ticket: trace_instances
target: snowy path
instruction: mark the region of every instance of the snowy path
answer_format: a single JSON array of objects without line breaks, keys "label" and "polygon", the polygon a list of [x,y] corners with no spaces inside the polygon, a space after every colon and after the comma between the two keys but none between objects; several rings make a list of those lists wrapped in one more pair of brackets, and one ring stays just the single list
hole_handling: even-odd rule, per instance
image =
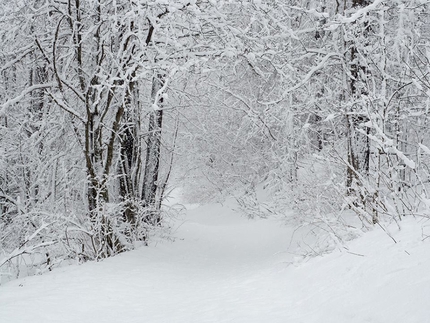
[{"label": "snowy path", "polygon": [[62,268],[44,276],[28,278],[10,283],[0,289],[0,322],[190,322],[249,322],[260,310],[260,306],[273,300],[267,298],[267,291],[276,287],[277,282],[265,280],[266,270],[275,271],[286,266],[277,263],[289,242],[290,230],[268,221],[249,221],[220,206],[190,210],[189,215],[174,234],[176,238],[174,243],[165,241],[155,247],[145,248],[98,263],[89,263],[78,267]]},{"label": "snowy path", "polygon": [[176,242],[164,242],[154,247],[144,248],[101,262],[63,268],[43,276],[31,277],[12,282],[0,287],[0,323],[60,323],[64,322],[89,323],[193,323],[215,322],[278,323],[344,323],[361,322],[420,323],[430,322],[430,245],[423,243],[417,226],[411,226],[401,237],[406,237],[396,245],[382,232],[373,232],[350,244],[350,250],[363,256],[337,252],[310,261],[299,266],[286,266],[292,257],[286,252],[293,231],[268,220],[249,221],[224,208],[212,205],[191,210],[186,220],[175,232]]}]

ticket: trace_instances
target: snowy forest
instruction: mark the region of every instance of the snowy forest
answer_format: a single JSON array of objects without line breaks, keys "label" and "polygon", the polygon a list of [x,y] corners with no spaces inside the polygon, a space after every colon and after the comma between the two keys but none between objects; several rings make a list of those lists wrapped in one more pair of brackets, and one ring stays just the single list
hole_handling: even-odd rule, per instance
[{"label": "snowy forest", "polygon": [[0,271],[16,275],[24,258],[34,274],[49,271],[67,260],[82,262],[107,258],[149,243],[152,237],[168,229],[170,220],[180,212],[180,208],[166,205],[172,190],[179,187],[188,203],[204,203],[234,198],[242,213],[249,218],[276,217],[295,225],[316,224],[334,240],[348,236],[349,227],[341,215],[348,213],[360,221],[363,231],[390,221],[399,222],[408,217],[430,217],[430,1],[426,0],[134,0],[3,0],[0,11]]}]

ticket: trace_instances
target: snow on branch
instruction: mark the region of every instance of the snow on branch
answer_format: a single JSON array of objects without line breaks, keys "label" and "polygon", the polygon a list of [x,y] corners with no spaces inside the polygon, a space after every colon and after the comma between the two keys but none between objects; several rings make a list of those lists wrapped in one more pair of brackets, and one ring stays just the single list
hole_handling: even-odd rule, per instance
[{"label": "snow on branch", "polygon": [[[382,148],[386,149],[389,152],[394,154],[407,166],[412,169],[416,169],[416,163],[412,160],[407,157],[402,151],[398,150],[395,145],[393,140],[387,137],[387,136],[377,124],[369,122],[365,125],[371,127],[376,130],[377,135],[368,134],[362,129],[358,129],[358,131],[376,143]],[[377,137],[378,134],[380,138]]]},{"label": "snow on branch", "polygon": [[171,79],[177,71],[176,67],[175,69],[174,67],[170,72],[168,76],[164,78],[162,87],[155,93],[155,95],[153,103],[153,108],[156,112],[156,110],[160,110],[158,103],[160,100],[163,94],[167,88],[168,84],[169,83]]},{"label": "snow on branch", "polygon": [[424,152],[425,153],[429,155],[430,155],[430,149],[426,146],[420,143],[418,143],[419,146]]},{"label": "snow on branch", "polygon": [[288,94],[296,90],[304,85],[311,79],[313,75],[326,66],[328,60],[333,57],[338,58],[339,58],[339,54],[337,53],[331,52],[333,53],[329,53],[322,58],[320,62],[309,71],[302,80],[292,87],[285,90],[281,98],[272,102],[267,102],[261,103],[268,105],[273,104],[277,104],[283,100],[287,95]]},{"label": "snow on branch", "polygon": [[52,223],[48,224],[44,224],[31,235],[32,236],[27,237],[20,247],[17,248],[0,260],[0,267],[1,267],[9,261],[21,255],[26,254],[32,254],[38,249],[42,247],[49,246],[54,244],[58,242],[56,241],[52,241],[42,242],[35,245],[29,246],[26,247],[25,245],[32,240],[37,236],[45,229],[51,225]]},{"label": "snow on branch", "polygon": [[39,84],[31,86],[22,91],[21,94],[14,98],[10,99],[3,104],[2,105],[0,111],[0,117],[6,115],[7,109],[10,106],[17,103],[22,100],[25,96],[33,91],[52,87],[55,84],[51,83],[46,83],[48,84]]},{"label": "snow on branch", "polygon": [[347,24],[353,23],[370,12],[379,9],[378,6],[384,1],[380,0],[376,0],[371,4],[358,10],[349,17],[341,16],[339,16],[339,19],[340,23]]},{"label": "snow on branch", "polygon": [[[4,64],[0,67],[0,73],[12,67],[18,62],[22,60],[22,59],[33,51],[33,44],[31,44],[22,49],[22,53],[16,57],[12,60]],[[15,53],[14,56],[16,55]]]}]

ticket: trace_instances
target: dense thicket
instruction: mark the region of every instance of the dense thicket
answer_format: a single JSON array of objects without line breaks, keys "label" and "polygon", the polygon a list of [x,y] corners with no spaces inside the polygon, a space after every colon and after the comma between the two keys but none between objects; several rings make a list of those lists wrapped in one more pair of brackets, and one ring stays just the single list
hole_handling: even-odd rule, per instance
[{"label": "dense thicket", "polygon": [[[9,1],[2,4],[0,15],[1,51],[0,126],[0,249],[4,255],[0,267],[12,270],[31,253],[37,269],[46,269],[65,259],[101,259],[132,248],[135,242],[146,242],[152,229],[163,225],[162,203],[171,174],[176,175],[176,184],[185,187],[188,198],[198,201],[234,195],[245,212],[251,216],[285,215],[288,209],[295,208],[296,220],[310,222],[321,221],[335,228],[344,210],[351,209],[367,224],[379,223],[382,218],[400,219],[407,215],[427,216],[430,207],[428,189],[430,144],[428,123],[430,55],[429,2],[420,0],[353,0],[341,2],[320,1],[222,1],[34,0],[29,3]],[[262,203],[256,193],[262,184],[270,196]]]},{"label": "dense thicket", "polygon": [[[428,1],[349,1],[345,2],[307,1],[291,3],[262,1],[256,9],[249,12],[247,27],[242,29],[244,41],[249,47],[226,66],[199,79],[199,84],[205,83],[209,90],[203,105],[211,106],[203,117],[192,111],[195,125],[188,149],[195,149],[200,166],[186,176],[194,175],[206,196],[211,198],[233,194],[249,216],[285,215],[290,208],[295,209],[293,220],[303,223],[314,223],[337,236],[336,230],[345,230],[341,214],[350,209],[361,219],[364,226],[380,223],[380,219],[400,220],[405,215],[428,216],[428,131],[429,7]],[[187,195],[197,200],[202,194],[191,181]],[[267,197],[258,197],[264,185]],[[193,83],[191,90],[199,91]]]}]

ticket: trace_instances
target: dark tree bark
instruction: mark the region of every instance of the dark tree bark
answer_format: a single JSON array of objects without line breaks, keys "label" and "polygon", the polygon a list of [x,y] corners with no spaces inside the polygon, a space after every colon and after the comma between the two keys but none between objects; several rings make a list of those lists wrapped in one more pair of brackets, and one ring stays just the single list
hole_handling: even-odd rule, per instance
[{"label": "dark tree bark", "polygon": [[[347,194],[356,197],[361,205],[365,205],[367,197],[363,195],[359,188],[362,184],[363,178],[367,178],[369,171],[370,151],[369,130],[364,124],[369,120],[365,112],[366,108],[354,103],[347,113],[346,117],[347,129],[347,156],[348,164],[346,178]],[[359,40],[368,37],[370,33],[370,26],[368,22],[359,25],[355,22],[353,25],[354,40],[348,44],[349,48],[349,57],[345,57],[349,65],[349,88],[350,96],[353,101],[359,101],[360,97],[367,94],[366,85],[366,77],[367,73],[366,64],[361,61],[367,53],[359,52],[360,45]],[[370,3],[366,0],[352,0],[352,7],[357,8],[364,7]],[[361,127],[362,131],[358,131]]]},{"label": "dark tree bark", "polygon": [[139,136],[140,130],[140,120],[139,116],[141,108],[138,99],[138,94],[136,93],[136,83],[130,82],[129,88],[125,102],[126,109],[125,120],[121,133],[120,146],[119,181],[119,192],[122,204],[124,202],[124,210],[123,217],[126,222],[132,225],[136,224],[137,208],[136,202],[140,199],[139,187],[141,168],[141,141]]},{"label": "dark tree bark", "polygon": [[[159,92],[162,88],[164,84],[164,75],[159,74],[153,78],[151,96],[154,103],[154,108],[149,117],[148,132],[146,142],[146,155],[144,175],[143,179],[142,198],[144,205],[148,207],[157,213],[160,210],[156,210],[157,202],[157,194],[159,183],[158,183],[160,164],[163,115],[163,98]],[[155,219],[150,219],[150,221],[158,223],[160,219],[157,215]]]}]

